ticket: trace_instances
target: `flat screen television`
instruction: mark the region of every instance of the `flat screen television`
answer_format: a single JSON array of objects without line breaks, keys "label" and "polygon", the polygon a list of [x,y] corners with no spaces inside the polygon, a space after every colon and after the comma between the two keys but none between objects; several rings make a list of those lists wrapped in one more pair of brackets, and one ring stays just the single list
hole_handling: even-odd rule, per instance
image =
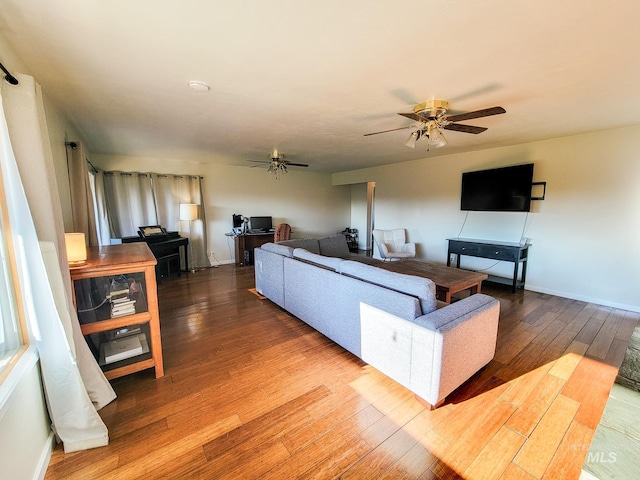
[{"label": "flat screen television", "polygon": [[255,216],[250,218],[250,230],[259,230],[263,232],[267,232],[272,229],[272,216]]},{"label": "flat screen television", "polygon": [[461,210],[481,211],[529,212],[531,203],[534,163],[462,173]]}]

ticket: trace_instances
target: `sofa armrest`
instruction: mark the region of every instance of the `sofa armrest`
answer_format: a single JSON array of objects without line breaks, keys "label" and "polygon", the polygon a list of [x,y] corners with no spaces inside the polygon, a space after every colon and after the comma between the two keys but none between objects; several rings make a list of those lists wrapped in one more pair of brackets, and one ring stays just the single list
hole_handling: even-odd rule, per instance
[{"label": "sofa armrest", "polygon": [[500,304],[495,298],[478,293],[453,304],[417,318],[414,324],[411,367],[411,390],[431,404],[436,405],[494,358],[496,347]]},{"label": "sofa armrest", "polygon": [[409,321],[363,303],[360,306],[361,338],[361,356],[363,360],[404,386],[433,406],[437,404],[493,359],[495,353],[500,302],[486,295],[478,294]]}]

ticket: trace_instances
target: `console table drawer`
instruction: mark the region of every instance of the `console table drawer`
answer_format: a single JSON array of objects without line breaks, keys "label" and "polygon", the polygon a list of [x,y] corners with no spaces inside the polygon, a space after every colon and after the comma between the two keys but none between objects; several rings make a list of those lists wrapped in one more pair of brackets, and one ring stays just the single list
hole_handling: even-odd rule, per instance
[{"label": "console table drawer", "polygon": [[492,259],[512,261],[516,260],[518,256],[518,250],[510,247],[477,243],[451,242],[449,247],[450,253],[455,253],[461,255],[473,256]]},{"label": "console table drawer", "polygon": [[517,257],[517,251],[504,247],[485,245],[480,245],[478,249],[478,253],[476,255],[481,257],[486,258],[501,260],[515,261]]},{"label": "console table drawer", "polygon": [[479,255],[480,248],[479,244],[466,243],[460,242],[455,242],[449,241],[449,247],[450,253],[454,253],[462,255],[466,255],[475,256]]}]

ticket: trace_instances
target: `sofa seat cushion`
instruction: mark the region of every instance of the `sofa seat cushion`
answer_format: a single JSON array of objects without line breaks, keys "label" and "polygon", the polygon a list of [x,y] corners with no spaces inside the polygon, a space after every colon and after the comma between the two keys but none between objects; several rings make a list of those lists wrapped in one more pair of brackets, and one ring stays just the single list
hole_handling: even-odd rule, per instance
[{"label": "sofa seat cushion", "polygon": [[395,252],[389,250],[388,258],[411,258],[415,257],[415,254],[411,252],[405,252],[401,251]]},{"label": "sofa seat cushion", "polygon": [[296,248],[293,252],[293,257],[315,265],[322,267],[327,268],[335,272],[339,272],[340,268],[340,264],[344,261],[339,258],[325,256],[313,253],[301,248]]},{"label": "sofa seat cushion", "polygon": [[434,311],[437,305],[435,294],[435,286],[434,282],[426,278],[386,271],[377,267],[350,260],[345,260],[340,265],[340,273],[347,275],[406,294],[413,296],[419,299],[420,304],[423,315]]},{"label": "sofa seat cushion", "polygon": [[344,258],[349,256],[350,252],[348,246],[346,236],[342,234],[334,235],[318,239],[320,252],[319,253],[324,256]]}]

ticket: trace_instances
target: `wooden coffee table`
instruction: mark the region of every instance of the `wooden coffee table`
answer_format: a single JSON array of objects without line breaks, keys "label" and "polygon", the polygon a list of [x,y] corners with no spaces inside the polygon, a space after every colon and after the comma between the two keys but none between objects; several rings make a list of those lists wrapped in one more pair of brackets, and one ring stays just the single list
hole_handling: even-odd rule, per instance
[{"label": "wooden coffee table", "polygon": [[370,264],[389,271],[423,277],[430,279],[436,284],[436,298],[447,303],[451,303],[451,296],[455,293],[469,289],[471,294],[480,293],[482,282],[488,278],[487,274],[481,273],[450,267],[444,265],[413,260],[407,260],[391,262],[383,262],[375,259],[367,258],[364,263]]}]

